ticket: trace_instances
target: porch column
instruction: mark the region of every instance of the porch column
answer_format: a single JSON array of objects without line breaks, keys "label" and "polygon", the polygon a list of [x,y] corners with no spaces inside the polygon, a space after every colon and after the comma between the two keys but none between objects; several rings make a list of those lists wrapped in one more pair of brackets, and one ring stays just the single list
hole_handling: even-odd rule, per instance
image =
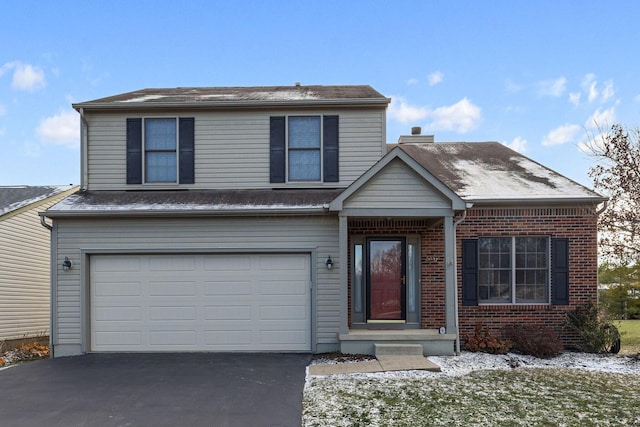
[{"label": "porch column", "polygon": [[457,333],[456,328],[457,323],[456,316],[456,285],[455,280],[456,276],[455,271],[456,267],[455,250],[455,234],[453,224],[453,217],[447,215],[444,219],[445,273],[445,325],[448,333]]},{"label": "porch column", "polygon": [[341,292],[340,315],[340,334],[348,334],[349,329],[348,326],[348,269],[348,217],[340,215],[339,218],[339,259]]}]

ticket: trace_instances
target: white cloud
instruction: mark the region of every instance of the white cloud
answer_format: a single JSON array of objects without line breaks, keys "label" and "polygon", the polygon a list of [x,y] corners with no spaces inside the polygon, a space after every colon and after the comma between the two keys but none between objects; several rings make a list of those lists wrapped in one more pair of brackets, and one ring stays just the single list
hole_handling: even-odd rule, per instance
[{"label": "white cloud", "polygon": [[70,148],[78,148],[80,139],[79,120],[78,114],[72,110],[63,110],[56,114],[42,120],[37,129],[37,133],[44,142],[57,145],[61,145]]},{"label": "white cloud", "polygon": [[597,82],[595,78],[595,74],[591,73],[585,75],[582,81],[581,85],[583,89],[587,95],[588,102],[593,102],[597,98],[599,94],[597,87]]},{"label": "white cloud", "polygon": [[575,106],[577,106],[580,104],[581,94],[580,92],[571,92],[573,93],[569,93],[569,102]]},{"label": "white cloud", "polygon": [[418,83],[418,79],[414,78],[411,78],[406,81],[407,86],[408,85],[417,85]]},{"label": "white cloud", "polygon": [[602,94],[601,101],[605,102],[611,98],[615,95],[615,91],[613,87],[613,80],[609,80],[604,83],[604,88],[601,93]]},{"label": "white cloud", "polygon": [[517,137],[513,139],[510,143],[508,142],[503,142],[502,144],[518,152],[523,153],[527,151],[527,141],[518,135]]},{"label": "white cloud", "polygon": [[560,77],[556,79],[543,81],[538,83],[538,96],[548,96],[557,97],[561,96],[564,92],[566,87],[567,79],[564,77]]},{"label": "white cloud", "polygon": [[508,79],[505,83],[505,91],[509,94],[514,94],[521,91],[522,90],[522,86]]},{"label": "white cloud", "polygon": [[393,119],[403,124],[414,123],[427,117],[429,113],[429,109],[426,107],[421,107],[410,105],[403,97],[392,97],[392,101],[389,106],[388,111],[388,116]]},{"label": "white cloud", "polygon": [[611,107],[603,111],[598,109],[589,117],[585,123],[586,128],[607,128],[615,123],[615,107]]},{"label": "white cloud", "polygon": [[438,84],[442,82],[444,78],[444,74],[440,71],[436,71],[429,74],[428,78],[428,82],[430,86],[433,86]]},{"label": "white cloud", "polygon": [[481,109],[470,101],[466,97],[453,105],[440,107],[427,114],[431,120],[425,127],[429,130],[436,131],[454,131],[458,133],[465,133],[476,128],[481,120]]},{"label": "white cloud", "polygon": [[0,70],[0,76],[1,76],[12,69],[13,73],[11,88],[15,90],[21,90],[33,92],[46,86],[46,81],[44,71],[39,67],[28,64],[24,64],[18,61],[4,63]]},{"label": "white cloud", "polygon": [[542,146],[551,146],[564,144],[573,140],[578,132],[580,132],[582,128],[578,125],[574,124],[566,124],[555,129],[549,132],[545,137],[542,142]]},{"label": "white cloud", "polygon": [[463,99],[452,105],[439,107],[435,109],[431,109],[427,107],[415,106],[410,104],[402,97],[393,98],[388,110],[388,117],[402,124],[414,124],[425,119],[430,121],[424,126],[425,130],[438,131],[454,131],[460,133],[465,133],[476,128],[481,119],[481,109],[466,98]]}]

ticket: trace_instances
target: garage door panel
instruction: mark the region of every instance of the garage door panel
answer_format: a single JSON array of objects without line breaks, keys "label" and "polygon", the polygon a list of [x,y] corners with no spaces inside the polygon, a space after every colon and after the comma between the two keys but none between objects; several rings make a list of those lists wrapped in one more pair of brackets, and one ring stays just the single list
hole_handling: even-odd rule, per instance
[{"label": "garage door panel", "polygon": [[115,331],[109,331],[97,332],[94,334],[94,338],[97,344],[101,346],[107,346],[116,348],[120,346],[120,350],[124,350],[128,348],[133,348],[133,346],[141,346],[141,332],[123,331]]},{"label": "garage door panel", "polygon": [[156,330],[150,331],[149,338],[149,342],[150,346],[163,346],[178,348],[185,346],[195,346],[197,343],[196,336],[196,332],[191,330],[184,331],[166,330]]},{"label": "garage door panel", "polygon": [[208,281],[204,283],[204,294],[213,296],[218,295],[250,295],[252,292],[252,283],[248,281],[243,281],[237,280],[233,281],[229,280],[223,281]]},{"label": "garage door panel", "polygon": [[149,320],[196,320],[196,306],[154,306],[149,308]]},{"label": "garage door panel", "polygon": [[196,256],[182,256],[178,257],[169,255],[164,256],[162,255],[158,255],[150,258],[149,257],[148,268],[150,272],[159,271],[163,272],[194,271],[196,270]]},{"label": "garage door panel", "polygon": [[219,306],[205,306],[204,311],[204,320],[251,320],[252,312],[252,307],[249,305],[221,305]]},{"label": "garage door panel", "polygon": [[[252,335],[250,331],[244,330],[222,330],[218,331],[204,331],[204,341],[205,345],[213,347],[233,346],[237,346],[241,345],[247,347],[251,346],[252,342]],[[236,348],[233,347],[229,349]]]},{"label": "garage door panel", "polygon": [[[233,254],[228,255],[194,255],[96,256],[91,259],[91,313],[92,351],[310,351],[310,261],[308,255],[262,254]],[[118,271],[115,266],[128,266],[129,271]]]},{"label": "garage door panel", "polygon": [[124,282],[102,282],[98,283],[96,287],[94,287],[94,295],[99,296],[141,296],[141,282]]},{"label": "garage door panel", "polygon": [[180,281],[151,281],[149,284],[149,296],[187,296],[192,297],[196,295],[196,282]]},{"label": "garage door panel", "polygon": [[92,268],[97,272],[108,272],[110,273],[114,271],[121,272],[133,272],[140,271],[141,265],[140,257],[134,256],[129,256],[125,257],[119,256],[108,256],[104,255],[92,260]]},{"label": "garage door panel", "polygon": [[95,315],[96,321],[113,321],[113,319],[118,319],[121,321],[131,321],[133,320],[138,321],[142,319],[141,306],[116,306],[110,307],[106,307],[102,307],[96,308]]},{"label": "garage door panel", "polygon": [[213,271],[224,274],[226,272],[231,272],[250,271],[252,267],[252,262],[251,264],[252,256],[250,255],[212,255],[204,257],[204,271]]}]

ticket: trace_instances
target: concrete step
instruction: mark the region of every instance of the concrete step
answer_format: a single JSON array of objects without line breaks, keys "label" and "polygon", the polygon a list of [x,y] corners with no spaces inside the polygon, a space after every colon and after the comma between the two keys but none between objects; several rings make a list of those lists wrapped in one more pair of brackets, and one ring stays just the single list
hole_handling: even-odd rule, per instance
[{"label": "concrete step", "polygon": [[375,356],[388,356],[411,355],[418,355],[422,356],[424,351],[422,344],[385,344],[375,343],[374,346]]}]

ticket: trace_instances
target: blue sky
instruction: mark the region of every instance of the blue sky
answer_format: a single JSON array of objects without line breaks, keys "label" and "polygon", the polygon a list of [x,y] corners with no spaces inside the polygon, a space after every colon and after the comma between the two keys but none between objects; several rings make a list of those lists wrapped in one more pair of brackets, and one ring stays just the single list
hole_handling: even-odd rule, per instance
[{"label": "blue sky", "polygon": [[79,117],[69,104],[149,87],[286,85],[301,84],[368,84],[393,100],[387,115],[387,142],[396,142],[400,134],[409,134],[411,126],[423,126],[423,133],[434,134],[436,141],[499,141],[587,186],[592,185],[587,173],[594,160],[581,152],[579,146],[598,133],[598,129],[618,122],[631,127],[640,126],[640,70],[639,43],[640,1],[361,1],[357,0],[289,1],[112,1],[106,2],[4,0],[0,6],[0,171],[0,185],[79,183]]}]

